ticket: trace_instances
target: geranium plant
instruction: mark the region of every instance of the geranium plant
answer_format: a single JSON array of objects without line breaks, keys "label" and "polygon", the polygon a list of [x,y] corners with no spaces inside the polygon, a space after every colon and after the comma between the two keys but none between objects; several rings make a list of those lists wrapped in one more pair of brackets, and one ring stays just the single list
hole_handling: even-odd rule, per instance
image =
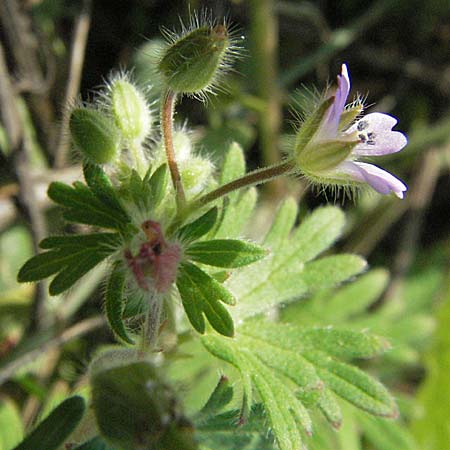
[{"label": "geranium plant", "polygon": [[[64,400],[16,449],[53,449],[64,443],[68,449],[167,450],[206,449],[264,449],[297,450],[307,447],[319,412],[336,429],[342,424],[344,401],[375,416],[394,418],[399,414],[395,400],[379,381],[353,363],[355,359],[374,358],[390,349],[389,341],[362,328],[336,326],[332,321],[316,326],[290,320],[278,312],[282,306],[297,304],[307,294],[332,291],[343,282],[350,283],[368,267],[358,255],[326,253],[343,232],[345,214],[333,205],[317,208],[297,223],[297,204],[291,197],[282,200],[267,233],[254,241],[243,236],[256,204],[256,186],[279,177],[303,177],[322,188],[368,189],[402,198],[407,188],[402,182],[384,170],[360,159],[400,151],[407,143],[405,135],[392,129],[397,119],[382,113],[363,114],[364,105],[359,97],[346,106],[351,84],[348,69],[344,63],[336,87],[329,88],[301,111],[290,148],[281,163],[248,172],[240,145],[231,142],[220,168],[194,149],[186,125],[180,129],[173,125],[177,101],[186,95],[202,100],[213,94],[225,80],[224,74],[239,54],[239,45],[226,21],[196,20],[179,35],[167,33],[168,41],[157,66],[164,86],[160,101],[160,121],[143,91],[128,74],[114,75],[91,103],[78,103],[68,112],[71,139],[83,159],[84,180],[69,184],[53,181],[47,192],[51,200],[61,207],[65,221],[82,225],[82,232],[47,237],[39,244],[43,251],[26,262],[18,274],[19,282],[34,282],[50,277],[49,294],[58,296],[83,282],[83,277],[103,261],[107,261],[103,312],[118,344],[98,351],[88,370],[89,393]],[[182,385],[202,387],[200,400],[188,403],[190,393],[177,388]]]}]

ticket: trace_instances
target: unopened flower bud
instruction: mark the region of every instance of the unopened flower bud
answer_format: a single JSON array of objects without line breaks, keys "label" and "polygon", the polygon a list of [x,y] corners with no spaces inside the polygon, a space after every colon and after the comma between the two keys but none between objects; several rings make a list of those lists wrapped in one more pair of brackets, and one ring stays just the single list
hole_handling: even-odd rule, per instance
[{"label": "unopened flower bud", "polygon": [[217,72],[225,60],[227,51],[231,45],[227,29],[224,24],[218,24],[212,27],[205,25],[194,29],[173,42],[166,50],[159,64],[159,69],[164,78],[166,83],[170,89],[176,93],[196,94],[209,89],[214,83],[216,79]]},{"label": "unopened flower bud", "polygon": [[129,81],[124,76],[113,81],[110,86],[111,96],[111,101],[112,113],[116,124],[124,138],[128,141],[136,141],[141,142],[150,134],[152,119],[150,109],[143,94]]},{"label": "unopened flower bud", "polygon": [[184,416],[171,388],[162,382],[156,367],[144,359],[135,351],[111,350],[98,357],[91,365],[90,376],[92,395],[92,406],[98,427],[104,439],[116,447],[127,449],[136,448],[174,450],[182,448],[188,450],[194,450],[198,448],[193,436],[193,427]]},{"label": "unopened flower bud", "polygon": [[187,132],[182,130],[174,131],[173,138],[173,144],[176,157],[178,163],[182,163],[188,160],[191,156],[192,148],[192,144],[190,136]]},{"label": "unopened flower bud", "polygon": [[204,190],[208,183],[208,182],[212,180],[213,166],[209,160],[199,157],[193,157],[181,165],[181,176],[184,188],[188,197],[195,196]]},{"label": "unopened flower bud", "polygon": [[78,107],[72,110],[69,121],[70,132],[75,145],[87,159],[96,164],[102,164],[110,162],[116,158],[119,149],[120,137],[117,128],[112,120],[102,112],[93,108]]}]

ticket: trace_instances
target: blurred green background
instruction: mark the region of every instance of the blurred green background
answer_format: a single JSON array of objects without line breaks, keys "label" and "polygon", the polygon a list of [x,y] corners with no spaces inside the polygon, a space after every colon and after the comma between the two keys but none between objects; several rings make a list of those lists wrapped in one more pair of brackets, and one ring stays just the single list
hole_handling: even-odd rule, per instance
[{"label": "blurred green background", "polygon": [[[349,412],[338,438],[325,428],[317,433],[310,447],[320,449],[422,449],[445,450],[450,448],[450,312],[450,5],[448,0],[299,1],[255,0],[228,1],[134,0],[1,0],[0,7],[0,383],[0,450],[11,449],[29,426],[68,393],[82,378],[95,347],[113,341],[101,317],[101,268],[90,274],[78,288],[61,298],[48,298],[45,286],[19,285],[14,281],[19,266],[36,251],[37,242],[52,231],[72,231],[44,197],[49,182],[56,180],[70,182],[82,177],[78,159],[70,147],[64,110],[79,96],[86,101],[112,70],[133,70],[133,76],[142,86],[153,85],[148,97],[154,102],[158,98],[159,80],[154,70],[157,50],[161,45],[161,28],[180,29],[180,20],[189,24],[189,12],[207,8],[214,17],[227,17],[242,48],[240,59],[226,79],[226,89],[205,104],[185,98],[177,108],[176,122],[189,128],[200,152],[207,152],[218,165],[231,140],[241,143],[252,169],[279,160],[293,130],[289,105],[296,89],[315,86],[320,90],[334,80],[343,61],[348,64],[353,85],[351,94],[364,96],[369,111],[384,111],[400,119],[397,128],[408,134],[409,146],[401,152],[376,162],[403,179],[410,188],[405,200],[364,194],[355,200],[337,199],[349,216],[345,238],[338,243],[338,249],[362,254],[377,271],[370,281],[379,294],[366,302],[357,315],[357,323],[389,338],[394,348],[385,358],[366,366],[390,387],[399,400],[402,418],[394,423]],[[335,200],[333,195],[312,190],[301,180],[283,180],[263,188],[252,237],[257,238],[281,197],[292,195],[298,200],[303,214],[320,204]],[[324,299],[311,298],[303,310],[292,311],[302,320],[314,316],[314,305]],[[327,323],[323,317],[316,317],[314,323]],[[350,291],[347,302],[357,301]]]}]

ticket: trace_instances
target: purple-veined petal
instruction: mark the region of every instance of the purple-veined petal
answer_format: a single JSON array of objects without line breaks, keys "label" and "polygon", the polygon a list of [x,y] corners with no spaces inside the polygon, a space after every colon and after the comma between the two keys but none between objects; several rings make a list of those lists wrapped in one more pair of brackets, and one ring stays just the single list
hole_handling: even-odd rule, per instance
[{"label": "purple-veined petal", "polygon": [[397,119],[387,114],[375,112],[365,116],[350,127],[345,134],[356,134],[361,141],[352,151],[352,155],[357,156],[376,156],[394,153],[400,151],[407,143],[407,138],[403,133],[391,130],[397,123]]},{"label": "purple-veined petal", "polygon": [[364,182],[370,185],[376,191],[384,195],[388,194],[392,192],[401,199],[404,197],[404,193],[407,189],[407,186],[401,181],[388,172],[374,165],[365,163],[349,161],[344,161],[333,170],[337,174],[345,174],[355,181]]},{"label": "purple-veined petal", "polygon": [[341,115],[344,109],[351,86],[347,66],[348,65],[342,63],[341,74],[337,76],[338,85],[334,92],[334,96],[335,98],[333,103],[327,112],[322,124],[317,134],[319,140],[323,140],[333,138],[337,135],[338,128]]}]

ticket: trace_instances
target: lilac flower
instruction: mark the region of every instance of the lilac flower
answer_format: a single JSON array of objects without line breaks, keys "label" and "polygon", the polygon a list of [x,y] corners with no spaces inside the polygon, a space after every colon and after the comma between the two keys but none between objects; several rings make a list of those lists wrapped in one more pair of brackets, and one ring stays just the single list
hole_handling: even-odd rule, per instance
[{"label": "lilac flower", "polygon": [[350,88],[350,79],[348,73],[347,66],[343,63],[341,73],[338,77],[338,85],[323,105],[325,109],[320,118],[320,123],[315,132],[307,142],[302,139],[297,139],[297,160],[300,170],[314,182],[326,184],[342,185],[367,184],[381,194],[388,194],[392,192],[398,197],[402,199],[407,188],[401,181],[386,171],[374,165],[358,161],[359,157],[368,157],[386,155],[400,151],[407,143],[407,138],[403,133],[391,130],[397,124],[397,119],[387,114],[379,113],[371,113],[352,122],[351,118],[359,115],[362,111],[361,103],[355,103],[346,108],[346,103]]}]

